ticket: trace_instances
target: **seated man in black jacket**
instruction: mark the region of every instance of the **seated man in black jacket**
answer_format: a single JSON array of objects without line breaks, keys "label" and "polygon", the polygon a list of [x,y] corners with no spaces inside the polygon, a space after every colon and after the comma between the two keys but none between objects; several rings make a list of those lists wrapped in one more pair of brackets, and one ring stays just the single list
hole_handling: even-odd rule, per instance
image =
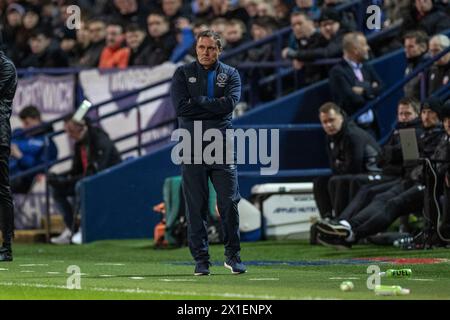
[{"label": "seated man in black jacket", "polygon": [[[75,141],[74,149],[75,149],[72,161],[72,167],[70,171],[62,175],[49,174],[48,180],[55,203],[58,208],[63,215],[66,228],[60,236],[50,239],[53,244],[68,244],[72,241],[72,236],[74,224],[74,216],[79,207],[77,193],[78,182],[83,178],[87,176],[93,175],[105,169],[121,162],[120,154],[105,131],[98,127],[91,126],[87,121],[83,120],[83,123],[75,121],[70,114],[65,120],[65,130],[69,137]],[[75,202],[73,206],[69,201],[71,197],[75,197]]]},{"label": "seated man in black jacket", "polygon": [[[343,61],[331,69],[330,74],[330,88],[334,102],[341,106],[345,110],[348,115],[352,115],[364,107],[369,102],[377,97],[381,92],[383,86],[379,76],[369,64],[365,63],[369,56],[369,48],[366,38],[362,33],[357,32],[353,32],[345,35],[343,39]],[[357,124],[366,129],[370,129],[377,135],[377,128],[374,111],[370,110],[357,118]]]},{"label": "seated man in black jacket", "polygon": [[[377,171],[376,161],[380,148],[375,140],[369,134],[346,119],[345,114],[336,104],[329,102],[321,106],[319,110],[319,115],[323,128],[327,135],[327,149],[329,156],[332,175],[353,174],[365,173]],[[329,191],[329,181],[332,176],[317,177],[314,181],[314,195],[321,217],[324,218],[332,216],[332,206]]]},{"label": "seated man in black jacket", "polygon": [[[397,117],[397,124],[388,141],[383,147],[377,159],[377,163],[381,170],[379,173],[371,174],[345,175],[340,175],[332,177],[329,183],[330,191],[333,207],[334,216],[343,219],[350,218],[354,212],[369,202],[378,190],[387,190],[386,183],[396,180],[401,178],[403,171],[403,160],[399,134],[399,129],[412,128],[416,128],[418,134],[420,134],[421,122],[418,116],[420,105],[418,101],[408,98],[403,98],[398,102]],[[345,213],[343,217],[340,214]]]},{"label": "seated man in black jacket", "polygon": [[[319,221],[317,228],[319,235],[318,241],[323,244],[337,248],[350,248],[352,244],[359,240],[386,230],[397,218],[412,213],[417,213],[422,211],[424,205],[425,185],[425,181],[422,173],[424,168],[421,164],[410,168],[406,168],[403,178],[375,196],[369,205],[359,211],[348,220],[332,221]],[[421,158],[433,158],[443,160],[448,156],[441,151],[445,149],[448,143],[444,138],[444,132],[440,123],[439,118],[442,106],[441,101],[434,99],[429,99],[423,105],[421,114],[424,130],[419,139],[419,150]]]}]

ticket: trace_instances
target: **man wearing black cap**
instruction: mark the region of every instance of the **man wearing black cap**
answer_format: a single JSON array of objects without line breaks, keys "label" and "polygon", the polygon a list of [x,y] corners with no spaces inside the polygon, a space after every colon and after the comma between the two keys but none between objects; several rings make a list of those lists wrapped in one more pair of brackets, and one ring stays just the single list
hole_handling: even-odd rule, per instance
[{"label": "man wearing black cap", "polygon": [[17,73],[14,65],[5,55],[1,50],[0,53],[0,226],[3,238],[3,244],[0,248],[0,261],[12,261],[12,250],[11,246],[14,230],[14,217],[13,204],[9,179],[9,163],[11,136],[10,118],[12,111],[12,104],[17,85]]},{"label": "man wearing black cap", "polygon": [[[424,168],[422,163],[413,167],[404,167],[404,178],[398,183],[392,186],[386,191],[375,196],[372,202],[366,207],[354,215],[351,219],[334,222],[320,221],[317,226],[319,234],[318,241],[327,246],[331,246],[337,248],[350,248],[352,244],[359,240],[386,230],[395,220],[401,216],[413,213],[421,213],[424,205],[425,183],[422,173]],[[419,139],[419,152],[421,158],[442,158],[443,156],[439,151],[439,146],[442,142],[443,131],[439,121],[439,117],[442,107],[442,102],[437,99],[431,98],[422,105],[421,117],[424,130]]]},{"label": "man wearing black cap", "polygon": [[327,9],[322,12],[319,21],[320,30],[322,41],[321,39],[322,45],[316,48],[304,50],[290,50],[287,54],[287,58],[291,59],[295,59],[302,62],[310,62],[319,59],[334,58],[339,57],[342,53],[342,41],[344,34],[348,32],[340,23],[340,14],[331,9]]}]

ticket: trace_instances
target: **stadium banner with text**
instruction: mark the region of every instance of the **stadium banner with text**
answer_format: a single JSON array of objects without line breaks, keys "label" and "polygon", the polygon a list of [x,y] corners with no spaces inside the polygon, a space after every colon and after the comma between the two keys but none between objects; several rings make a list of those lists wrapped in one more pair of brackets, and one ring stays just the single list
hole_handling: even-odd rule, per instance
[{"label": "stadium banner with text", "polygon": [[[74,74],[69,75],[59,76],[40,75],[19,79],[13,105],[11,120],[11,125],[13,130],[21,127],[19,116],[20,111],[25,107],[32,105],[39,109],[43,121],[50,121],[60,117],[74,110],[76,78]],[[18,194],[14,195],[16,206],[16,217],[15,221],[17,229],[23,229],[36,228],[42,226],[41,221],[46,208],[45,199],[45,179],[36,179],[31,192],[27,195]],[[58,155],[60,158],[68,156],[71,152],[70,144],[66,135],[59,135],[53,139],[57,146],[58,150]],[[70,161],[54,167],[53,166],[52,171],[60,172],[67,170],[70,166]],[[63,123],[57,123],[53,128],[55,131],[63,129]],[[52,204],[50,212],[54,212]]]},{"label": "stadium banner with text", "polygon": [[[122,70],[105,70],[95,69],[82,71],[79,75],[79,83],[83,91],[84,97],[95,105],[130,92],[171,78],[176,68],[176,64],[166,63],[155,67],[135,67]],[[137,108],[117,114],[102,120],[101,125],[108,133],[113,140],[118,138],[136,132],[140,126],[141,130],[160,124],[175,117],[175,112],[171,105],[169,97],[148,103],[144,103]],[[169,93],[170,82],[152,88],[113,103],[100,107],[99,116],[103,116],[121,109],[125,109],[143,101]],[[170,135],[174,128],[173,123],[141,134],[141,144],[155,142],[142,152],[146,153],[159,146],[170,141]],[[121,151],[137,146],[139,137],[134,136],[115,144]],[[125,157],[136,156],[138,151],[125,154]]]}]

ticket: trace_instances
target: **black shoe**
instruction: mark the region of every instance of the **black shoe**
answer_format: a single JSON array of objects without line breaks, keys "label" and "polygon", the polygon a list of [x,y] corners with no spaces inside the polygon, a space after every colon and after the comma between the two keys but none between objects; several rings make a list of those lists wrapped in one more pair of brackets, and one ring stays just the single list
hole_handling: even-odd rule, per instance
[{"label": "black shoe", "polygon": [[336,222],[330,221],[321,220],[317,222],[317,226],[316,227],[319,232],[320,233],[333,236],[337,236],[346,238],[350,236],[352,230],[348,227],[342,224]]},{"label": "black shoe", "polygon": [[195,268],[194,275],[197,276],[205,276],[210,275],[210,272],[209,268],[211,264],[211,263],[207,261],[208,262],[197,262]]},{"label": "black shoe", "polygon": [[234,274],[239,274],[246,273],[246,267],[242,262],[240,258],[241,257],[234,256],[236,257],[228,258],[224,263],[224,267],[230,270]]},{"label": "black shoe", "polygon": [[334,236],[322,234],[319,234],[318,238],[317,239],[318,243],[328,247],[331,247],[338,250],[344,250],[351,249],[352,245],[351,243],[346,241],[343,237],[338,236]]},{"label": "black shoe", "polygon": [[11,249],[6,249],[8,248],[1,247],[0,250],[0,262],[6,262],[13,261],[13,258]]}]

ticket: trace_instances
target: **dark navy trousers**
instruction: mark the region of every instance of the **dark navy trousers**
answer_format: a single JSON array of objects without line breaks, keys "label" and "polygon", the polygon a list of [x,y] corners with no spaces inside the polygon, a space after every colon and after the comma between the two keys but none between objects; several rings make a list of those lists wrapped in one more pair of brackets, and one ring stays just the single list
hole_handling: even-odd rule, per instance
[{"label": "dark navy trousers", "polygon": [[182,167],[182,185],[186,203],[186,214],[188,225],[188,240],[190,251],[196,262],[209,262],[207,224],[207,220],[209,213],[209,196],[208,179],[210,179],[217,194],[217,203],[218,209],[221,219],[224,237],[225,255],[228,259],[234,256],[239,256],[240,252],[240,245],[239,222],[238,205],[240,198],[237,176],[236,164],[215,164],[211,165],[201,164],[184,164]]}]

